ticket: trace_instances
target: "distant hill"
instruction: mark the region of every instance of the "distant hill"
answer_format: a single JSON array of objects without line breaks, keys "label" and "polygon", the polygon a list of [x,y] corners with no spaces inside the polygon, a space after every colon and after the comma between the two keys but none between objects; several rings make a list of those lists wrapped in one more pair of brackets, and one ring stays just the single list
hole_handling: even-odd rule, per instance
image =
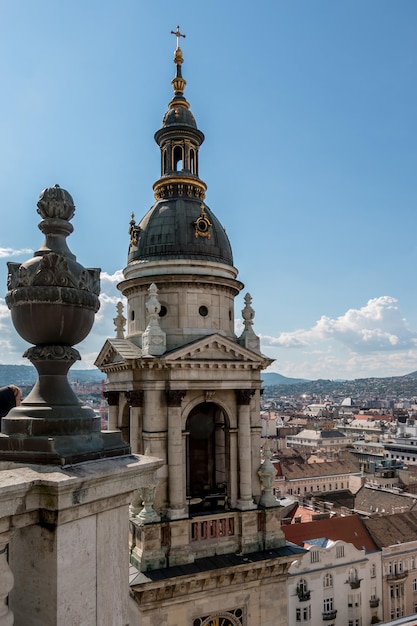
[{"label": "distant hill", "polygon": [[265,382],[265,387],[268,386],[270,391],[278,395],[300,395],[305,394],[316,395],[320,397],[331,396],[353,397],[357,399],[363,396],[377,400],[388,396],[394,396],[406,398],[412,398],[417,396],[417,373],[412,373],[404,376],[380,378],[375,377],[340,381],[319,379],[311,381],[292,383],[275,383]]},{"label": "distant hill", "polygon": [[262,379],[265,386],[270,386],[292,384],[296,384],[300,383],[309,382],[307,379],[295,378],[289,378],[277,373],[262,373]]},{"label": "distant hill", "polygon": [[[0,365],[0,387],[9,385],[10,384],[15,384],[19,386],[31,386],[36,382],[37,378],[36,369],[31,365]],[[79,370],[75,369],[70,371],[70,375],[69,378],[83,383],[94,382],[99,382],[105,379],[105,375],[97,369]]]}]

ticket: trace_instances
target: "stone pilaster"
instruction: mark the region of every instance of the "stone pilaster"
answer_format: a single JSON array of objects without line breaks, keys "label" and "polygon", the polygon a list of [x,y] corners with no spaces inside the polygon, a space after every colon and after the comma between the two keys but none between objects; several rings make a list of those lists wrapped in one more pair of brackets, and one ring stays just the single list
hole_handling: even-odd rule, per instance
[{"label": "stone pilaster", "polygon": [[230,445],[230,469],[231,467],[230,476],[230,505],[232,508],[236,508],[238,497],[239,490],[238,469],[239,465],[238,454],[238,429],[229,429]]},{"label": "stone pilaster", "polygon": [[169,519],[181,519],[188,516],[186,507],[184,471],[182,440],[181,407],[181,403],[187,391],[182,390],[167,390],[166,394],[168,409],[168,467],[169,489],[169,506],[167,514]]},{"label": "stone pilaster", "polygon": [[118,430],[118,421],[119,399],[119,391],[105,391],[104,396],[106,399],[109,407],[108,416],[109,416],[108,423],[108,430]]},{"label": "stone pilaster", "polygon": [[239,498],[237,504],[237,508],[241,510],[247,510],[256,508],[252,495],[252,471],[250,421],[250,405],[254,390],[248,389],[246,390],[236,390],[236,400],[238,407],[238,441],[239,463]]},{"label": "stone pilaster", "polygon": [[144,390],[131,390],[125,393],[130,409],[130,441],[132,453],[136,454],[145,452],[141,448],[141,436],[142,414],[144,399]]},{"label": "stone pilaster", "polygon": [[[105,626],[128,623],[129,586],[128,581],[128,508],[133,491],[156,483],[155,473],[162,463],[155,458],[130,455],[59,468],[47,468],[37,465],[0,467],[0,626],[72,626],[76,624],[99,624]],[[13,537],[9,535],[9,526],[15,527]],[[5,548],[9,541],[8,560]],[[8,604],[4,603],[8,594]]]},{"label": "stone pilaster", "polygon": [[164,549],[162,546],[162,528],[161,524],[155,524],[143,525],[137,518],[133,518],[130,522],[130,562],[140,571],[144,571],[166,567],[167,563]]},{"label": "stone pilaster", "polygon": [[14,618],[13,613],[10,609],[8,603],[8,596],[13,587],[14,581],[14,577],[8,562],[8,546],[12,533],[11,531],[0,532],[0,626],[13,626],[14,622]]}]

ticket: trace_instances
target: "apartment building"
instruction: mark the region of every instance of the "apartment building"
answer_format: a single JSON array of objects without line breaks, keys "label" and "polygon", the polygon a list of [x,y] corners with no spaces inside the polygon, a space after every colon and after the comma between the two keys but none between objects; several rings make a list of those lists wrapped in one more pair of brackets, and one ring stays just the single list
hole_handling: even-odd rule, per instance
[{"label": "apartment building", "polygon": [[382,620],[382,606],[381,599],[382,589],[380,553],[359,517],[351,516],[320,520],[299,524],[293,524],[283,527],[286,539],[308,550],[299,560],[290,566],[288,582],[288,626],[315,626],[324,622],[330,626],[367,626]]},{"label": "apartment building", "polygon": [[302,498],[312,494],[349,490],[354,494],[361,488],[362,482],[362,476],[360,471],[355,464],[347,460],[342,462],[337,460],[312,463],[299,463],[283,460],[279,462],[280,467],[275,480],[274,485],[276,495],[285,496],[294,496],[298,498]]},{"label": "apartment building", "polygon": [[417,512],[413,512],[400,513],[375,517],[363,521],[372,539],[379,549],[381,554],[383,616],[384,620],[395,619],[417,614]]}]

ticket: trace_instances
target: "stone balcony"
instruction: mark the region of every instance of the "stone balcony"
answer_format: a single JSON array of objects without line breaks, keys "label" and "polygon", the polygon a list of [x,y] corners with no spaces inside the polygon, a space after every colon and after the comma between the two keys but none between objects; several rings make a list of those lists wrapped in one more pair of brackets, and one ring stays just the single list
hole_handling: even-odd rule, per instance
[{"label": "stone balcony", "polygon": [[404,570],[400,572],[390,573],[386,575],[386,579],[388,582],[404,580],[408,575],[408,570]]},{"label": "stone balcony", "polygon": [[376,597],[371,597],[369,601],[370,605],[370,608],[378,608],[380,601],[380,599]]},{"label": "stone balcony", "polygon": [[310,601],[311,593],[309,590],[304,590],[306,591],[297,591],[297,595],[300,602]]},{"label": "stone balcony", "polygon": [[337,610],[333,610],[331,611],[325,611],[322,613],[322,617],[323,621],[328,621],[336,619],[337,614]]}]

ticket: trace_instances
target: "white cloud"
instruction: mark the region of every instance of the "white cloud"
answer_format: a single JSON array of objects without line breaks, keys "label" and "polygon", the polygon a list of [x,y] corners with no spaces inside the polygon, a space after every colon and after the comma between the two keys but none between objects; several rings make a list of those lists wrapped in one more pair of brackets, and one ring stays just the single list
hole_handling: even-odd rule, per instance
[{"label": "white cloud", "polygon": [[399,351],[417,348],[417,333],[411,331],[401,313],[398,301],[394,298],[389,296],[382,296],[368,301],[366,305],[359,309],[350,309],[342,315],[334,319],[324,315],[316,323],[311,329],[299,329],[292,332],[283,332],[278,337],[262,336],[263,345],[278,346],[286,348],[310,347],[319,342],[333,340],[342,344],[354,353],[368,353],[386,351]]},{"label": "white cloud", "polygon": [[240,336],[242,333],[244,329],[244,327],[243,320],[239,318],[235,318],[234,323],[234,331],[237,336]]},{"label": "white cloud", "polygon": [[107,286],[108,284],[116,286],[116,285],[124,279],[123,272],[122,270],[118,270],[112,274],[108,274],[108,273],[102,271],[100,275],[101,282],[102,286],[103,284]]},{"label": "white cloud", "polygon": [[5,258],[18,256],[23,255],[33,254],[33,250],[31,249],[21,249],[5,248],[1,248],[0,246],[0,258]]}]

